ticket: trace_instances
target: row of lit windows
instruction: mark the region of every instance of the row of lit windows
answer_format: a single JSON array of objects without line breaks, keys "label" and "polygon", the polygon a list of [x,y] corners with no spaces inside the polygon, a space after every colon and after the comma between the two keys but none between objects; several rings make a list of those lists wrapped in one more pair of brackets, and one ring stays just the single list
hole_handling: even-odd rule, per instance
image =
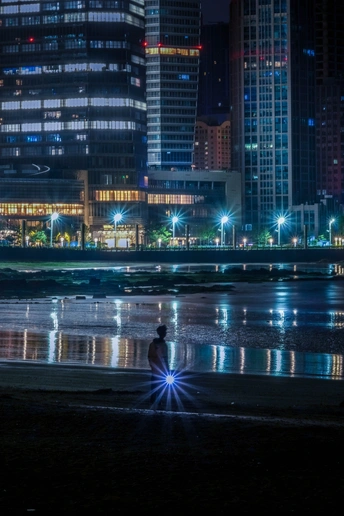
[{"label": "row of lit windows", "polygon": [[151,55],[151,54],[170,55],[177,55],[188,56],[197,57],[201,54],[199,49],[182,48],[162,47],[151,47],[147,48],[146,46],[145,53]]},{"label": "row of lit windows", "polygon": [[34,216],[49,216],[55,211],[62,215],[78,215],[83,216],[84,209],[82,205],[65,204],[51,205],[47,204],[11,203],[0,203],[0,216],[12,216],[16,215],[19,216],[23,215]]},{"label": "row of lit windows", "polygon": [[131,71],[131,65],[127,63],[123,65],[120,65],[116,63],[72,63],[70,64],[39,66],[28,66],[5,68],[2,70],[5,75],[21,75],[44,74],[59,74],[65,72],[65,73],[84,72],[102,72],[106,71],[115,72]]},{"label": "row of lit windows", "polygon": [[182,205],[195,204],[195,196],[191,195],[181,195],[161,194],[148,194],[148,204],[165,204]]},{"label": "row of lit windows", "polygon": [[88,129],[107,130],[123,130],[144,131],[145,127],[134,122],[128,121],[74,121],[70,122],[58,122],[36,123],[10,124],[5,124],[0,126],[0,132],[34,132],[51,131],[74,130],[84,130]]},{"label": "row of lit windows", "polygon": [[96,201],[100,201],[104,202],[108,201],[125,202],[136,202],[140,201],[145,202],[146,198],[145,192],[139,191],[132,191],[112,190],[108,190],[100,191],[99,190],[94,192],[94,196]]},{"label": "row of lit windows", "polygon": [[[37,156],[46,155],[50,156],[65,155],[65,147],[63,146],[50,146],[44,147],[37,146],[33,147],[17,147],[1,148],[1,157],[18,157],[22,155],[25,156]],[[87,145],[79,146],[75,145],[71,145],[66,148],[67,153],[70,154],[89,155],[89,146]]]},{"label": "row of lit windows", "polygon": [[17,101],[1,102],[0,105],[2,110],[17,110],[28,109],[55,108],[86,107],[90,106],[103,107],[129,107],[146,111],[146,103],[126,98],[110,98],[98,97],[94,98],[86,97],[81,98],[61,99],[33,100],[23,101]]},{"label": "row of lit windows", "polygon": [[[56,39],[42,43],[15,44],[9,45],[4,45],[2,49],[3,53],[35,52],[39,52],[40,50],[55,51],[61,49],[75,49],[86,48],[87,44],[86,40],[80,38],[72,39],[66,39],[59,42],[56,37]],[[115,41],[90,41],[90,48],[125,48],[125,45]],[[129,71],[129,64],[123,64],[121,68]],[[144,61],[142,58],[140,64],[144,65]],[[136,59],[136,63],[137,61],[139,58]]]},{"label": "row of lit windows", "polygon": [[[71,13],[48,15],[42,15],[40,23],[45,24],[77,23],[90,22],[98,22],[102,23],[107,22],[111,22],[124,23],[142,28],[144,28],[144,21],[132,15],[126,13],[108,12],[74,12],[76,13]],[[30,20],[31,17],[24,17],[20,19],[22,25],[31,25]],[[4,13],[4,9],[8,9],[8,7],[2,7],[0,10],[1,14],[12,14],[19,11],[12,11]],[[12,22],[11,25],[19,25],[19,18],[11,18]],[[36,12],[32,9],[31,11],[24,11],[27,12]],[[35,16],[36,20],[41,17]],[[20,6],[24,8],[28,6]]]}]

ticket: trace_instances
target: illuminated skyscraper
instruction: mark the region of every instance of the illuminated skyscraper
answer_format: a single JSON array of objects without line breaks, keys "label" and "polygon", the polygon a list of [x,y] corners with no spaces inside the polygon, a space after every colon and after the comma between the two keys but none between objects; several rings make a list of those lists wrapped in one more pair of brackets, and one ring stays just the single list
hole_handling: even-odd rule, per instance
[{"label": "illuminated skyscraper", "polygon": [[342,12],[343,4],[342,0],[316,0],[315,14],[316,18],[316,57],[317,111],[316,125],[317,137],[317,186],[319,199],[326,204],[328,215],[336,213],[344,203],[344,26]]},{"label": "illuminated skyscraper", "polygon": [[145,43],[146,49],[147,73],[147,127],[148,149],[148,166],[162,170],[179,169],[190,169],[193,156],[194,132],[197,110],[198,82],[200,47],[200,0],[185,0],[181,2],[173,2],[169,0],[150,0],[145,3],[146,31]]},{"label": "illuminated skyscraper", "polygon": [[230,6],[230,31],[232,130],[232,169],[242,172],[244,199],[245,226],[272,227],[276,217],[301,205],[314,204],[316,197],[315,125],[315,59],[314,0],[232,0]]},{"label": "illuminated skyscraper", "polygon": [[140,188],[140,177],[144,175],[146,166],[146,126],[144,28],[144,0],[87,0],[67,1],[1,0],[0,5],[0,166],[13,176],[48,171],[55,178],[82,175],[86,180],[86,202],[85,209],[86,223],[99,228],[112,223],[114,211],[126,209],[126,223],[139,223],[145,218],[145,194]]}]

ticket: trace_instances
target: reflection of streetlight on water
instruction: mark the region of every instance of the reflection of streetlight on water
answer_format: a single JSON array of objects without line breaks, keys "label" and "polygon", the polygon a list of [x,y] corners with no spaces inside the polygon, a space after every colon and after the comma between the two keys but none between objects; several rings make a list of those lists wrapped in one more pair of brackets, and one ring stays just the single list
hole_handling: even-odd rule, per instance
[{"label": "reflection of streetlight on water", "polygon": [[53,225],[54,221],[58,219],[59,215],[57,212],[53,212],[51,216],[51,222],[50,243],[50,247],[53,247]]},{"label": "reflection of streetlight on water", "polygon": [[117,224],[122,218],[122,214],[120,213],[116,213],[114,217],[114,238],[115,250],[117,247]]},{"label": "reflection of streetlight on water", "polygon": [[225,245],[224,244],[224,224],[228,222],[229,219],[228,216],[223,216],[221,219],[221,246]]}]

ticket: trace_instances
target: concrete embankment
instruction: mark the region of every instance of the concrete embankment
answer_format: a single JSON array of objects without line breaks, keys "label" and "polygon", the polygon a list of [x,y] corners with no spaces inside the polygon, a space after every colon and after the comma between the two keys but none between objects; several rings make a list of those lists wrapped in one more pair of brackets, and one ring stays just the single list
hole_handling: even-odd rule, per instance
[{"label": "concrete embankment", "polygon": [[288,249],[266,249],[234,250],[230,249],[188,250],[116,250],[84,250],[64,248],[36,248],[0,247],[0,262],[54,262],[69,262],[96,261],[118,263],[196,263],[200,264],[213,263],[231,264],[240,263],[315,263],[319,262],[336,263],[344,262],[344,248]]}]

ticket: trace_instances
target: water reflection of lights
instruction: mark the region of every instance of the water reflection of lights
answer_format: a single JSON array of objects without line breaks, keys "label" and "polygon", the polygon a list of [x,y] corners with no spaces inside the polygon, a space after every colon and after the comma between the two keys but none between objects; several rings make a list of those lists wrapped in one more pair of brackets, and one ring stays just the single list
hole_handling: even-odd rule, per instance
[{"label": "water reflection of lights", "polygon": [[58,330],[58,316],[56,312],[55,311],[51,313],[50,315],[51,319],[52,317],[53,323],[54,330]]},{"label": "water reflection of lights", "polygon": [[329,315],[330,317],[329,326],[335,328],[343,328],[344,326],[344,312],[330,312]]}]

